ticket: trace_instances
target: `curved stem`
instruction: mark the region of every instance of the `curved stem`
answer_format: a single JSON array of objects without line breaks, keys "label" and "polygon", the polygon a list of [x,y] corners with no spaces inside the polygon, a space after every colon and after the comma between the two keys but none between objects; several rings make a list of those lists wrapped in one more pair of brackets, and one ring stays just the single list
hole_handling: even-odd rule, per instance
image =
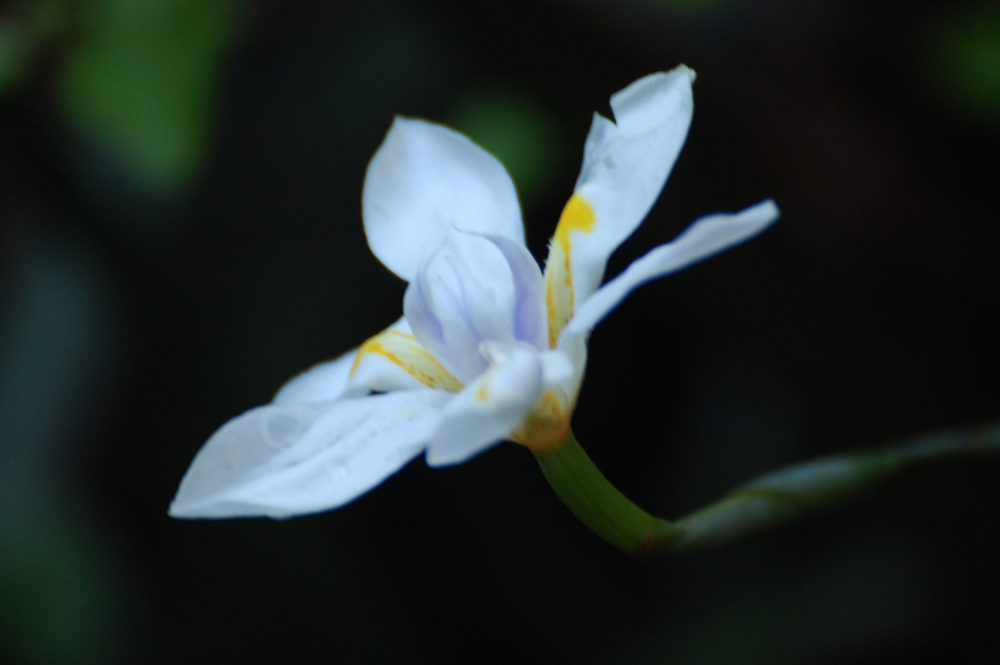
[{"label": "curved stem", "polygon": [[677,530],[666,521],[651,515],[632,502],[608,481],[581,447],[571,431],[560,445],[534,453],[544,475],[559,497],[575,515],[605,541],[627,552],[641,554],[647,552],[657,542],[671,539]]},{"label": "curved stem", "polygon": [[622,550],[637,555],[679,553],[720,547],[826,509],[855,498],[865,490],[916,464],[941,458],[994,453],[1000,452],[1000,422],[985,427],[952,431],[916,438],[894,446],[819,459],[763,475],[737,488],[717,501],[673,522],[651,515],[634,504],[607,480],[582,449],[572,433],[559,445],[535,454],[543,473],[558,495],[574,514],[603,539]]}]

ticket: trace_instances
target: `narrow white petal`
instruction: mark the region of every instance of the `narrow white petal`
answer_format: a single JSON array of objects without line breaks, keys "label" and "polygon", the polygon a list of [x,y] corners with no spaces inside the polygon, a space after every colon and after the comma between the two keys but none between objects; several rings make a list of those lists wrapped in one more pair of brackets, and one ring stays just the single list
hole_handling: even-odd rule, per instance
[{"label": "narrow white petal", "polygon": [[181,482],[178,492],[170,508],[170,515],[183,518],[212,518],[266,516],[278,518],[327,510],[349,502],[375,486],[421,452],[439,419],[442,406],[452,397],[446,392],[426,390],[363,397],[316,404],[270,404],[253,409],[225,423],[202,447]]},{"label": "narrow white petal", "polygon": [[364,225],[369,245],[377,258],[392,271],[405,280],[413,280],[418,268],[438,248],[452,225],[469,230],[507,237],[523,243],[524,233],[517,196],[511,179],[499,161],[461,134],[442,126],[419,120],[397,117],[383,142],[368,166],[362,198]]},{"label": "narrow white petal", "polygon": [[655,248],[631,264],[626,270],[603,286],[582,304],[564,330],[565,335],[582,335],[590,331],[602,318],[619,304],[633,289],[646,282],[679,270],[746,240],[765,229],[779,217],[779,211],[773,200],[766,200],[737,214],[717,214],[704,217],[695,222],[672,242]]},{"label": "narrow white petal", "polygon": [[427,463],[432,466],[443,466],[463,462],[507,437],[532,409],[542,393],[542,369],[538,353],[525,345],[487,345],[484,349],[492,361],[490,368],[458,394],[445,408],[440,422],[432,435],[426,454]]}]

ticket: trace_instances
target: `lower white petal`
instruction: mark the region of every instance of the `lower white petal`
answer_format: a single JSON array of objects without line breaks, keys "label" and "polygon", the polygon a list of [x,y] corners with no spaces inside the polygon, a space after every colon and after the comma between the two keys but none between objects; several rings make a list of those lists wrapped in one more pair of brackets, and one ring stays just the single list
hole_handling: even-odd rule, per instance
[{"label": "lower white petal", "polygon": [[213,518],[265,516],[278,518],[327,510],[349,502],[380,483],[421,452],[441,417],[441,408],[452,396],[441,391],[419,390],[309,404],[270,404],[253,409],[225,423],[202,447],[184,477],[169,511],[176,518]]},{"label": "lower white petal", "polygon": [[488,345],[486,351],[492,362],[491,366],[475,380],[464,388],[445,408],[440,422],[433,433],[426,454],[427,463],[432,466],[442,466],[463,462],[507,437],[531,410],[542,394],[542,366],[538,352],[524,345]]},{"label": "lower white petal", "polygon": [[354,349],[330,361],[320,363],[295,376],[283,385],[273,399],[274,404],[304,404],[326,402],[340,397],[345,391],[357,349]]},{"label": "lower white petal", "polygon": [[[318,364],[297,375],[284,384],[272,400],[275,404],[303,404],[329,401],[343,397],[363,395],[371,391],[384,392],[442,386],[433,385],[439,367],[432,367],[426,381],[418,373],[425,367],[415,365],[425,360],[424,365],[434,365],[433,359],[420,349],[405,318],[401,317],[386,329],[369,339],[360,347],[343,354],[336,359]],[[454,385],[443,386],[450,390],[457,389],[457,381]]]},{"label": "lower white petal", "polygon": [[389,329],[374,336],[361,345],[353,362],[344,395],[353,396],[366,394],[371,391],[384,392],[430,388],[455,392],[461,388],[461,383],[444,368],[439,361],[429,354],[409,331],[408,326],[402,325],[397,329]]},{"label": "lower white petal", "polygon": [[652,250],[634,262],[622,273],[604,285],[584,301],[566,327],[563,334],[573,336],[587,333],[634,289],[643,283],[682,269],[712,255],[746,240],[763,230],[778,218],[779,211],[773,200],[766,200],[737,214],[717,214],[704,217],[696,221],[675,240]]}]

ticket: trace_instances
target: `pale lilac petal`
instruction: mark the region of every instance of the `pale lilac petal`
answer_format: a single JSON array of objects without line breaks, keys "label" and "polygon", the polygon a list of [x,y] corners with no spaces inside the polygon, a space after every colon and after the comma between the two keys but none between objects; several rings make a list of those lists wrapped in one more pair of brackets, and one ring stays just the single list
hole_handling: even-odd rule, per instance
[{"label": "pale lilac petal", "polygon": [[466,383],[486,369],[487,363],[478,350],[482,341],[514,342],[516,321],[519,312],[518,285],[504,252],[488,237],[452,229],[440,247],[420,269],[404,294],[404,314],[420,344],[462,382]]},{"label": "pale lilac petal", "polygon": [[514,339],[528,343],[538,349],[546,348],[547,318],[544,301],[545,295],[544,279],[538,264],[524,244],[504,237],[482,234],[493,243],[506,259],[513,281],[515,307],[513,325]]}]

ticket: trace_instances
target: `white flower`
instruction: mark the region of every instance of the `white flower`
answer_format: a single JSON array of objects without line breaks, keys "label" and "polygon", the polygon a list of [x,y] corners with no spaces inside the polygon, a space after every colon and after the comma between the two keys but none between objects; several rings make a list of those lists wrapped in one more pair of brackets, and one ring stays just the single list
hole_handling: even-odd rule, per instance
[{"label": "white flower", "polygon": [[414,119],[397,118],[368,167],[363,196],[364,228],[372,251],[383,264],[407,282],[401,320],[351,352],[306,371],[285,385],[270,404],[254,408],[223,425],[196,455],[169,510],[174,517],[286,516],[321,511],[345,504],[381,482],[423,451],[430,466],[460,463],[506,438],[540,451],[560,444],[566,437],[586,363],[586,340],[590,329],[640,284],[680,269],[757,234],[777,218],[778,208],[769,200],[735,214],[716,214],[698,220],[673,242],[655,248],[602,287],[603,272],[610,254],[637,228],[657,198],[686,138],[692,114],[693,71],[682,66],[638,80],[610,98],[616,122],[595,114],[586,143],[582,168],[574,191],[558,222],[543,274],[526,247],[515,188],[501,163],[463,136],[445,127]]}]

